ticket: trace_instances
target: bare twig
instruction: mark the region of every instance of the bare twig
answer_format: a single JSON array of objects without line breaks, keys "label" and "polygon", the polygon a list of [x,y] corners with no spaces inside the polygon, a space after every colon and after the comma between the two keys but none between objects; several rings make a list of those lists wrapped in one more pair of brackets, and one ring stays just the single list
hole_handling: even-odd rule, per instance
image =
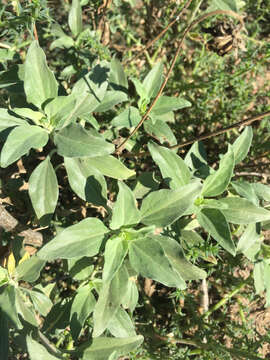
[{"label": "bare twig", "polygon": [[7,49],[11,49],[11,46],[7,44],[5,44],[1,42],[0,43],[0,47],[3,48]]},{"label": "bare twig", "polygon": [[36,247],[41,247],[43,242],[43,237],[41,233],[39,232],[33,231],[32,229],[28,229],[17,221],[4,207],[3,205],[0,205],[0,228],[2,228],[6,231],[24,238],[24,243],[30,245],[32,245]]},{"label": "bare twig", "polygon": [[208,311],[209,309],[209,302],[208,287],[206,279],[204,279],[202,280],[201,289],[202,293],[201,300],[201,305],[200,303],[202,313],[204,313]]},{"label": "bare twig", "polygon": [[39,40],[38,37],[36,26],[35,22],[34,24],[33,22],[33,29],[35,40],[39,41],[37,40]]},{"label": "bare twig", "polygon": [[125,65],[135,60],[143,53],[148,49],[158,40],[167,32],[169,28],[173,26],[179,19],[183,13],[189,6],[192,1],[193,0],[188,0],[177,16],[176,15],[175,19],[170,22],[154,39],[149,42],[141,49],[139,51],[135,56],[124,61],[124,65]]},{"label": "bare twig", "polygon": [[191,23],[185,30],[180,41],[179,41],[177,49],[169,69],[167,74],[162,84],[158,93],[152,103],[149,107],[145,114],[135,128],[123,142],[116,148],[115,153],[118,154],[123,150],[125,144],[137,131],[141,126],[148,116],[154,106],[161,95],[166,85],[174,67],[178,56],[182,47],[184,41],[187,34],[193,27],[209,17],[217,15],[226,15],[231,16],[236,18],[240,21],[242,26],[244,26],[243,19],[240,15],[232,11],[226,10],[217,10],[204,14],[193,21]]},{"label": "bare twig", "polygon": [[233,124],[229,126],[213,132],[208,134],[202,135],[192,140],[187,141],[181,144],[175,145],[168,148],[173,149],[178,149],[192,144],[197,141],[200,141],[216,136],[232,130],[232,129],[237,128],[241,126],[245,126],[249,125],[253,122],[255,121],[259,121],[263,120],[266,116],[270,116],[270,111],[267,111],[267,112],[256,115],[247,119]]}]

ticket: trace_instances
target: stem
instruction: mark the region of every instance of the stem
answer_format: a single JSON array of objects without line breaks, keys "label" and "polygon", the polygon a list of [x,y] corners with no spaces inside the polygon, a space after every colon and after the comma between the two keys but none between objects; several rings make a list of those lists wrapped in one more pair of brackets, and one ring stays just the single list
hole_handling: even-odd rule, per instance
[{"label": "stem", "polygon": [[255,121],[259,121],[263,120],[266,116],[270,116],[270,111],[267,111],[267,112],[259,114],[247,119],[231,125],[222,129],[213,132],[205,135],[200,136],[192,140],[187,141],[181,144],[175,145],[168,148],[173,149],[177,149],[185,147],[185,146],[193,144],[194,142],[203,140],[219,135],[238,127],[250,125],[251,123]]},{"label": "stem", "polygon": [[38,330],[38,336],[40,340],[45,347],[47,349],[55,356],[60,359],[63,359],[62,355],[61,357],[61,352],[54,344],[50,343],[50,341],[42,334],[40,330]]},{"label": "stem", "polygon": [[175,18],[175,19],[170,22],[159,34],[142,49],[137,53],[135,57],[127,59],[124,63],[124,65],[131,62],[135,60],[144,52],[149,48],[166,33],[170,27],[171,27],[177,22],[184,11],[185,10],[187,9],[192,1],[193,0],[188,0],[182,9],[179,13]]},{"label": "stem", "polygon": [[202,319],[208,318],[211,314],[217,310],[225,304],[234,296],[247,284],[247,280],[243,281],[234,289],[234,290],[227,294],[216,304],[210,309],[202,315]]},{"label": "stem", "polygon": [[123,142],[116,148],[115,153],[119,154],[123,150],[124,146],[129,139],[136,133],[146,119],[161,95],[166,85],[174,67],[178,56],[182,47],[184,41],[187,34],[193,27],[209,17],[217,15],[226,15],[231,16],[237,18],[241,23],[244,27],[243,19],[240,15],[232,11],[228,10],[216,10],[211,12],[204,14],[193,21],[185,30],[180,41],[179,41],[177,49],[169,69],[167,74],[162,84],[158,93],[151,104],[143,117],[135,128]]}]

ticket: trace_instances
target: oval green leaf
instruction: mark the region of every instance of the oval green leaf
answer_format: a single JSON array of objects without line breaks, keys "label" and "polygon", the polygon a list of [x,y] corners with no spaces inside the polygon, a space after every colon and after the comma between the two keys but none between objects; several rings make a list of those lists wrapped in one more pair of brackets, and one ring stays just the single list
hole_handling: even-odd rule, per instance
[{"label": "oval green leaf", "polygon": [[54,212],[57,202],[59,193],[58,186],[57,178],[49,157],[47,157],[44,161],[39,164],[32,173],[29,179],[29,193],[32,204],[36,214],[39,220],[45,217],[47,222]]},{"label": "oval green leaf", "polygon": [[200,194],[202,186],[198,181],[194,182],[179,188],[176,190],[170,190],[164,189],[152,192],[143,200],[141,208],[142,223],[146,225],[154,225],[162,227],[170,225],[184,214],[187,209],[192,206],[194,201]]},{"label": "oval green leaf", "polygon": [[236,140],[233,144],[232,147],[235,157],[235,164],[237,164],[241,162],[247,155],[250,148],[252,142],[253,134],[252,128],[251,126],[247,126],[241,134]]},{"label": "oval green leaf", "polygon": [[229,225],[225,217],[221,211],[217,209],[208,208],[204,208],[196,214],[198,222],[223,248],[233,255],[236,255],[236,250],[235,245],[232,239],[230,230]]},{"label": "oval green leaf", "polygon": [[68,176],[68,180],[71,187],[74,192],[81,198],[86,201],[94,204],[100,206],[106,206],[107,202],[107,185],[103,175],[92,165],[89,158],[69,158],[65,157],[64,161],[66,169]]},{"label": "oval green leaf", "polygon": [[157,240],[163,249],[167,258],[174,269],[174,270],[178,272],[181,277],[185,280],[198,280],[206,278],[207,275],[205,271],[199,268],[188,261],[185,257],[182,249],[180,245],[177,241],[172,238],[163,236],[153,236],[155,240]]},{"label": "oval green leaf", "polygon": [[230,147],[228,152],[224,155],[220,162],[219,169],[215,173],[210,175],[206,178],[204,182],[202,191],[202,195],[208,197],[212,197],[220,195],[226,190],[231,178],[233,174],[234,162],[234,153]]},{"label": "oval green leaf", "polygon": [[113,156],[111,155],[106,155],[108,156],[104,156],[92,157],[88,159],[88,163],[92,165],[94,167],[104,175],[112,178],[120,180],[124,180],[127,179],[136,174],[134,170],[131,170],[126,167],[122,162]]},{"label": "oval green leaf", "polygon": [[191,174],[188,167],[182,159],[176,153],[171,150],[164,147],[159,146],[153,143],[149,143],[148,146],[150,152],[153,159],[159,167],[162,174],[163,179],[167,182],[171,189],[176,189],[181,186],[188,184],[191,178]]},{"label": "oval green leaf", "polygon": [[53,260],[59,258],[70,259],[75,257],[84,256],[93,256],[97,254],[104,237],[104,234],[109,231],[103,224],[99,219],[93,218],[86,218],[78,223],[69,227],[64,230],[58,235],[43,247],[42,249],[38,251],[37,256],[42,259],[47,260]]},{"label": "oval green leaf", "polygon": [[226,206],[226,209],[222,208],[222,212],[225,216],[228,222],[239,224],[246,224],[259,222],[263,221],[270,220],[270,211],[267,210],[261,207],[256,206],[248,200],[238,197],[228,197],[217,201],[222,205]]},{"label": "oval green leaf", "polygon": [[127,185],[122,182],[118,181],[119,192],[118,193],[117,200],[113,207],[112,219],[110,224],[110,228],[114,230],[118,229],[122,226],[135,225],[140,221],[141,217],[140,212],[137,208],[135,196],[131,190]]},{"label": "oval green leaf", "polygon": [[84,351],[83,360],[102,360],[107,359],[112,353],[116,352],[118,356],[124,355],[134,350],[139,346],[140,346],[143,341],[142,335],[125,338],[100,337],[93,340],[89,348]]},{"label": "oval green leaf", "polygon": [[68,18],[68,23],[72,33],[75,37],[79,35],[82,31],[83,30],[82,17],[82,11],[80,3],[80,0],[72,0],[72,3]]},{"label": "oval green leaf", "polygon": [[45,130],[38,126],[24,125],[15,127],[8,136],[6,141],[2,149],[1,156],[1,167],[5,168],[14,162],[19,159],[24,155],[28,153],[31,148],[41,148],[47,144],[48,140],[48,134]]},{"label": "oval green leaf", "polygon": [[114,150],[114,145],[107,142],[101,137],[94,136],[91,132],[84,129],[81,125],[77,124],[71,124],[60,131],[56,133],[54,137],[54,141],[58,149],[59,155],[67,157],[94,157],[106,155],[111,154]]},{"label": "oval green leaf", "polygon": [[151,237],[146,236],[146,237],[137,239],[130,242],[129,251],[129,257],[130,263],[134,270],[138,273],[143,276],[157,281],[167,286],[180,288],[185,290],[186,286],[185,282],[182,278],[179,273],[175,271],[167,258],[163,249],[157,240]]},{"label": "oval green leaf", "polygon": [[25,64],[24,89],[27,97],[27,101],[35,105],[39,108],[41,108],[43,103],[47,100],[56,97],[58,92],[58,84],[56,80],[52,71],[48,67],[46,61],[46,57],[44,51],[39,47],[38,41],[34,40],[31,44],[27,52]]}]

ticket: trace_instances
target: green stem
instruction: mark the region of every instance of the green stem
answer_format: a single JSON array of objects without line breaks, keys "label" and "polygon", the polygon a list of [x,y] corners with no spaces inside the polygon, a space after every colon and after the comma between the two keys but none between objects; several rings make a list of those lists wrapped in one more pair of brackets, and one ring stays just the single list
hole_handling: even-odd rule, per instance
[{"label": "green stem", "polygon": [[216,304],[210,309],[202,315],[203,320],[204,319],[209,317],[213,312],[217,310],[225,304],[234,296],[247,284],[247,280],[243,281],[234,289],[234,290],[227,294]]}]

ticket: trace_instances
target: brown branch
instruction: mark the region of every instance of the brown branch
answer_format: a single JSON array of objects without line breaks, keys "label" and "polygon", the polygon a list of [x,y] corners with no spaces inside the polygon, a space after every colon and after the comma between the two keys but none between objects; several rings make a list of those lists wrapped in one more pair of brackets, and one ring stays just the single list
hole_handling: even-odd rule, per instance
[{"label": "brown branch", "polygon": [[236,123],[229,126],[213,132],[208,134],[202,135],[192,140],[187,141],[181,144],[175,145],[168,148],[173,149],[179,149],[192,144],[197,141],[201,141],[210,138],[224,133],[238,127],[250,125],[251,123],[255,121],[259,121],[263,120],[266,116],[270,116],[270,111],[267,111],[267,112],[257,115],[254,116]]},{"label": "brown branch", "polygon": [[37,247],[41,247],[43,242],[43,237],[41,233],[27,228],[23,225],[18,222],[5,208],[3,205],[0,205],[0,228],[3,228],[5,231],[10,232],[14,235],[16,235],[20,236],[24,238],[24,244],[32,245],[33,246]]},{"label": "brown branch", "polygon": [[134,61],[143,53],[148,49],[158,40],[167,32],[169,28],[173,26],[179,19],[183,13],[189,6],[192,1],[193,0],[188,0],[177,16],[176,15],[175,19],[170,22],[154,39],[149,42],[140,50],[138,52],[135,56],[126,60],[123,64],[125,65],[133,61]]},{"label": "brown branch", "polygon": [[115,153],[118,154],[123,150],[125,144],[137,131],[141,126],[146,119],[161,95],[166,85],[174,67],[178,56],[182,47],[184,41],[187,34],[193,27],[201,22],[207,18],[211,16],[220,15],[228,15],[237,18],[241,23],[244,27],[243,19],[240,15],[232,11],[228,10],[216,10],[211,12],[204,14],[198,18],[191,22],[191,24],[187,27],[183,33],[181,40],[179,41],[177,49],[169,69],[167,74],[162,84],[158,93],[151,104],[143,117],[135,128],[123,142],[116,148]]},{"label": "brown branch", "polygon": [[35,40],[39,41],[37,40],[39,40],[38,37],[36,26],[35,22],[34,24],[33,22],[33,29]]}]

